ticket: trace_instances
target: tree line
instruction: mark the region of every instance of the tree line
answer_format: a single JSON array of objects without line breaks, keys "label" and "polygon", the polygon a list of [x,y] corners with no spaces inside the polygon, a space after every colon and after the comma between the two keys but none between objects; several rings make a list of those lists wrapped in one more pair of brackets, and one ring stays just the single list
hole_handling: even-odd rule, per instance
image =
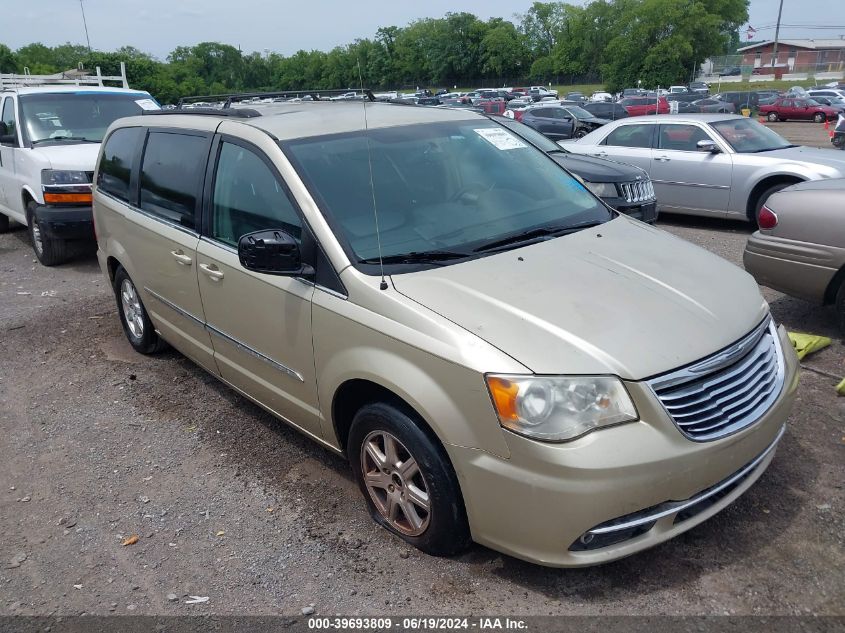
[{"label": "tree line", "polygon": [[68,43],[53,48],[37,42],[14,50],[0,43],[0,72],[23,72],[25,67],[33,74],[49,74],[79,67],[91,70],[100,65],[104,74],[118,74],[120,61],[125,62],[131,86],[147,90],[163,103],[172,103],[181,96],[246,91],[353,88],[360,85],[359,72],[365,86],[379,89],[466,86],[482,81],[492,86],[511,82],[546,82],[567,77],[573,82],[600,82],[613,91],[642,82],[643,86],[668,85],[691,79],[698,64],[709,56],[726,54],[739,43],[738,29],[748,18],[748,0],[595,0],[582,7],[560,2],[534,2],[524,14],[514,16],[513,21],[497,17],[485,21],[468,12],[448,13],[443,17],[420,19],[403,26],[380,27],[372,38],[359,39],[329,51],[301,50],[292,55],[245,53],[230,44],[209,42],[175,48],[162,62],[146,52],[127,46],[112,52],[89,50],[85,46]]}]

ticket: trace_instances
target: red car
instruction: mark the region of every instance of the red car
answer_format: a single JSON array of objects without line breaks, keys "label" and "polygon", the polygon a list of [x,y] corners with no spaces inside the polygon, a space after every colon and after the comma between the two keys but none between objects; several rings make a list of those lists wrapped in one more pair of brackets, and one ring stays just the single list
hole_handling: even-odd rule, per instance
[{"label": "red car", "polygon": [[837,119],[837,110],[829,106],[823,105],[810,98],[799,98],[786,97],[775,100],[772,104],[759,106],[759,115],[766,116],[769,121],[804,120],[812,120],[819,123],[829,120]]},{"label": "red car", "polygon": [[660,97],[656,99],[653,97],[628,97],[623,99],[619,102],[626,110],[630,116],[657,114],[668,114],[670,111],[669,103],[665,97]]}]

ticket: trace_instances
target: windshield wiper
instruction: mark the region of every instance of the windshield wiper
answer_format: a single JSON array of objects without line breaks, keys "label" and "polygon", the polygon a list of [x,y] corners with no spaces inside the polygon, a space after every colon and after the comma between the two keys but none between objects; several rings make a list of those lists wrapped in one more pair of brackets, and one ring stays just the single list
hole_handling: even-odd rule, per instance
[{"label": "windshield wiper", "polygon": [[451,260],[465,258],[471,255],[471,253],[452,251],[433,250],[431,251],[413,252],[388,255],[382,258],[374,257],[358,260],[359,263],[366,264],[400,264],[431,263]]},{"label": "windshield wiper", "polygon": [[46,142],[63,141],[69,140],[74,141],[93,143],[100,143],[101,141],[93,139],[89,139],[85,137],[67,136],[61,136],[57,137],[53,137],[34,140],[32,142],[33,145]]},{"label": "windshield wiper", "polygon": [[516,234],[484,244],[474,249],[474,252],[484,252],[527,242],[536,241],[541,238],[554,237],[575,232],[579,230],[603,224],[605,222],[599,221],[590,221],[579,224],[560,226],[555,226],[541,227]]},{"label": "windshield wiper", "polygon": [[792,144],[782,146],[774,147],[770,147],[753,150],[743,153],[759,153],[767,151],[772,151],[798,147],[798,145]]}]

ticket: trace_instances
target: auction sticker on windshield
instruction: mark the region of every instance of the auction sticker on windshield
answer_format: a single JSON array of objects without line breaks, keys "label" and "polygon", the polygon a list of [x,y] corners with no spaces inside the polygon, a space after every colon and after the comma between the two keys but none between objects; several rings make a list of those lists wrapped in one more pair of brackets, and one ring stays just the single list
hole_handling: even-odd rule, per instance
[{"label": "auction sticker on windshield", "polygon": [[479,129],[473,129],[476,133],[494,146],[500,150],[508,150],[528,147],[524,143],[515,136],[503,129],[499,128],[481,128]]},{"label": "auction sticker on windshield", "polygon": [[135,101],[136,104],[146,111],[152,110],[156,110],[160,109],[157,103],[151,99],[140,99]]}]

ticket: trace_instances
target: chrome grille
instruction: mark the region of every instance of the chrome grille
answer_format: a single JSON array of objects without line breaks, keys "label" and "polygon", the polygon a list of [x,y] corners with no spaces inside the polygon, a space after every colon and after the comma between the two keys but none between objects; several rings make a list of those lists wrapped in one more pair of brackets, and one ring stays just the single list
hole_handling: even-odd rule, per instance
[{"label": "chrome grille", "polygon": [[742,339],[724,350],[693,365],[647,381],[667,412],[684,435],[696,441],[710,441],[736,432],[754,423],[773,403],[781,392],[784,381],[784,360],[775,327],[770,317]]},{"label": "chrome grille", "polygon": [[653,185],[650,180],[642,180],[638,181],[630,182],[620,184],[623,196],[628,203],[635,203],[653,200],[655,196]]}]

